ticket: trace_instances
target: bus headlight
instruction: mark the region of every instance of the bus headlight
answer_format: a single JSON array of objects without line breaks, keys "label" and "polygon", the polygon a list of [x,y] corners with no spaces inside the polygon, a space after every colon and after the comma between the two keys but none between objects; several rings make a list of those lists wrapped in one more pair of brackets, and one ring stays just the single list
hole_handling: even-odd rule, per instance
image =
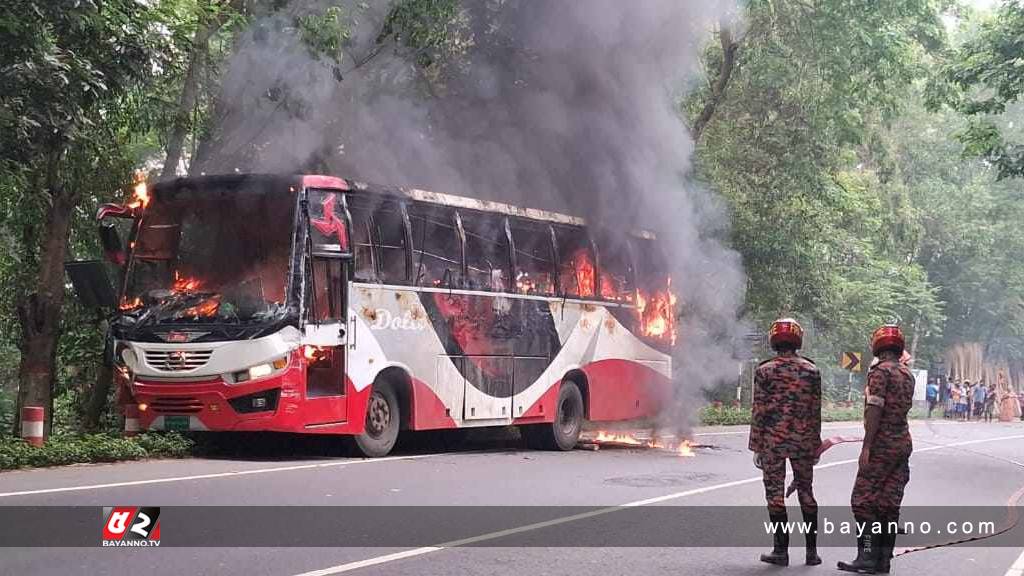
[{"label": "bus headlight", "polygon": [[269,376],[286,368],[288,364],[287,357],[282,357],[271,362],[259,364],[242,371],[234,372],[231,376],[234,383],[241,383],[262,378]]}]

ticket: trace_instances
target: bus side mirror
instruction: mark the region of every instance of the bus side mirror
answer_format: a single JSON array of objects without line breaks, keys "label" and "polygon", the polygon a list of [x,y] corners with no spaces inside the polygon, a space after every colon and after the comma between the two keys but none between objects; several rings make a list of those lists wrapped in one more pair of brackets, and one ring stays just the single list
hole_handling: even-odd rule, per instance
[{"label": "bus side mirror", "polygon": [[119,266],[123,266],[127,260],[127,254],[124,245],[116,228],[112,222],[105,222],[100,224],[99,234],[102,247],[107,260]]}]

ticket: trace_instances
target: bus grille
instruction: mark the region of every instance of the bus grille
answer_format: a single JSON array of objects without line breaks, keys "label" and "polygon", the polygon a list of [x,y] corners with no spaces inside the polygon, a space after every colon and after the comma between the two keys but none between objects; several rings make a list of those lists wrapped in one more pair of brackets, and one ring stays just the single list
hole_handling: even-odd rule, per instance
[{"label": "bus grille", "polygon": [[146,350],[145,355],[146,363],[155,370],[167,372],[178,372],[195,370],[207,364],[212,356],[213,350],[164,351],[156,350]]},{"label": "bus grille", "polygon": [[189,413],[199,413],[202,409],[202,404],[198,399],[190,397],[158,397],[150,405],[153,410],[158,413],[184,414]]}]

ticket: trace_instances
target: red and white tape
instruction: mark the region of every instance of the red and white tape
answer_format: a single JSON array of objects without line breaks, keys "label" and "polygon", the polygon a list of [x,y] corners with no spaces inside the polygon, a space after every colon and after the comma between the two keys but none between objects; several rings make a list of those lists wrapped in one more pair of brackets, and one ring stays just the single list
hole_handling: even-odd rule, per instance
[{"label": "red and white tape", "polygon": [[24,440],[31,445],[36,446],[42,446],[44,443],[44,427],[45,411],[43,407],[27,406],[23,406],[21,413],[21,435]]},{"label": "red and white tape", "polygon": [[[818,457],[834,445],[842,443],[857,442],[862,442],[864,438],[856,436],[835,436],[823,440],[816,453]],[[786,497],[790,496],[796,489],[796,482],[794,478],[791,482],[786,491]]]}]

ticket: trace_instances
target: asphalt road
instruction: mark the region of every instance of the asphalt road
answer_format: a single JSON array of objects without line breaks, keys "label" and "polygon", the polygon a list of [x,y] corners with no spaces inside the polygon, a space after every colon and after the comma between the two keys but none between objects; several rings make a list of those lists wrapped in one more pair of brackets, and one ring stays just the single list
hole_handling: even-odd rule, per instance
[{"label": "asphalt road", "polygon": [[[610,449],[557,453],[479,446],[451,453],[411,448],[385,459],[366,460],[350,458],[244,451],[241,457],[151,461],[0,473],[0,506],[110,506],[114,505],[177,506],[534,506],[538,507],[653,506],[763,506],[763,490],[746,448],[746,429],[738,428],[697,429],[694,441],[708,446],[689,459],[658,450]],[[543,547],[545,534],[563,535],[586,526],[587,520],[566,520],[576,509],[548,508],[546,524],[510,521],[510,526],[528,526],[502,535],[467,525],[474,547],[444,546],[446,529],[437,528],[438,540],[412,546],[378,547],[241,547],[106,549],[100,547],[58,548],[5,548],[0,551],[0,575],[95,574],[216,574],[306,576],[348,573],[398,575],[457,574],[566,574],[774,574],[781,569],[757,563],[757,555],[769,546],[737,547],[722,533],[722,547]],[[1004,506],[1024,485],[1024,424],[932,422],[914,422],[915,452],[905,506]],[[894,560],[894,573],[1021,576],[1024,540],[1017,538],[1019,545],[999,547],[957,546],[908,553]],[[847,506],[858,454],[857,444],[840,444],[825,454],[816,470],[815,489],[820,506]],[[835,573],[835,561],[852,557],[851,549],[824,548],[824,566],[802,567],[798,542],[791,548],[794,564],[785,573]],[[827,424],[826,436],[859,434],[859,426]],[[164,539],[171,540],[172,522],[163,521]],[[414,526],[416,509],[400,508]],[[98,541],[102,522],[97,518],[95,530]]]}]

